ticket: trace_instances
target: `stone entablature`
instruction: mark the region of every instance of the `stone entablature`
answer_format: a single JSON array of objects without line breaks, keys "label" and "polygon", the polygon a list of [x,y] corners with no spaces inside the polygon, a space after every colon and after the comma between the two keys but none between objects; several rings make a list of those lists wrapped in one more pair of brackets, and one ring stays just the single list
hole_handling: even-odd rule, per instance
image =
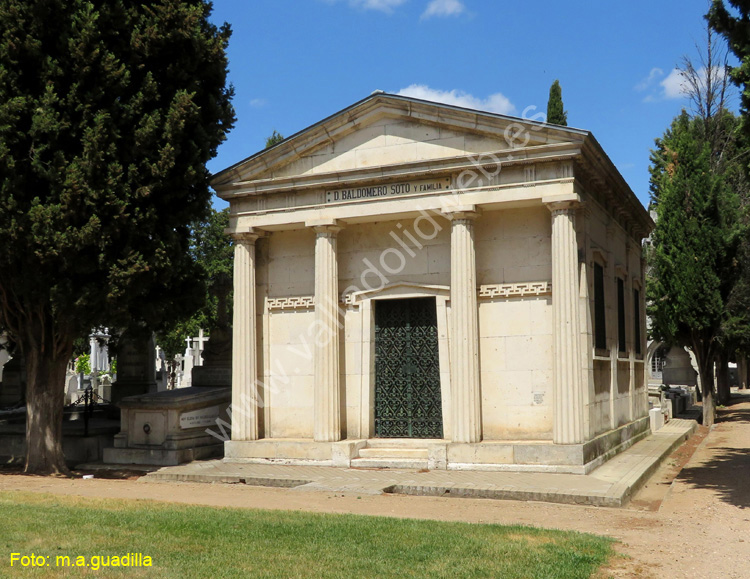
[{"label": "stone entablature", "polygon": [[[378,93],[217,175],[212,184],[230,204],[230,233],[236,241],[233,401],[243,401],[242,420],[233,426],[226,454],[233,458],[326,461],[330,464],[356,460],[363,443],[373,437],[378,391],[376,316],[380,300],[434,298],[439,369],[444,457],[434,461],[448,468],[511,463],[580,472],[642,435],[648,423],[643,367],[645,333],[640,242],[653,223],[590,133]],[[606,318],[606,329],[594,322]]]}]

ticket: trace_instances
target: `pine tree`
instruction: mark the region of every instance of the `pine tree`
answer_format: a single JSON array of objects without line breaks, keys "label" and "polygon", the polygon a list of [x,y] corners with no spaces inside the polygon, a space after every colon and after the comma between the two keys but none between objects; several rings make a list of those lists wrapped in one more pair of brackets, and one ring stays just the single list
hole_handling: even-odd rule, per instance
[{"label": "pine tree", "polygon": [[210,197],[206,165],[234,122],[230,88],[226,87],[228,25],[218,28],[208,21],[211,5],[203,0],[0,0],[0,325],[21,348],[27,364],[27,472],[42,474],[67,471],[61,447],[64,374],[76,338],[95,326],[124,327],[134,324],[152,328],[194,302],[191,290],[201,279],[188,252],[189,225],[207,214]]},{"label": "pine tree", "polygon": [[558,79],[550,86],[549,98],[547,108],[547,123],[564,126],[567,126],[567,111],[564,111],[564,107],[562,97],[562,90]]}]

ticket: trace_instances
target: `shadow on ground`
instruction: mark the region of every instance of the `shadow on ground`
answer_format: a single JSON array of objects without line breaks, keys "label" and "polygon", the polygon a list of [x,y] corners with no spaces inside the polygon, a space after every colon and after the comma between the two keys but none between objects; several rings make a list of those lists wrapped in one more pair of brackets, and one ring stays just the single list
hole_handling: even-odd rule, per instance
[{"label": "shadow on ground", "polygon": [[[712,449],[713,457],[708,461],[700,465],[683,468],[677,479],[696,488],[710,489],[716,491],[722,501],[741,508],[750,508],[750,449],[742,449],[726,447],[716,447]],[[744,395],[734,395],[731,404],[717,412],[717,423],[747,423],[750,429],[750,409],[746,406],[740,408],[738,405],[744,402],[750,402],[750,396]]]},{"label": "shadow on ground", "polygon": [[[724,410],[728,411],[730,413],[733,411],[735,407],[741,404],[750,402],[750,391],[746,390],[738,390],[733,392],[732,392],[730,400],[725,406]],[[719,406],[719,418],[721,418],[722,410]]]},{"label": "shadow on ground", "polygon": [[750,476],[750,451],[730,448],[715,448],[715,458],[699,466],[684,468],[677,479],[694,487],[715,490],[722,501],[743,508],[750,507],[750,487],[748,483]]}]

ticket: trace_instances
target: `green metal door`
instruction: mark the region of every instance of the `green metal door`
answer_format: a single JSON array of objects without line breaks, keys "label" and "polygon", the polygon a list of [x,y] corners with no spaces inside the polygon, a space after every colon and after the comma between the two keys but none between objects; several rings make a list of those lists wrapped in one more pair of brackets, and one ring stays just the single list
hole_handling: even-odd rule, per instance
[{"label": "green metal door", "polygon": [[375,305],[375,437],[400,438],[442,438],[443,433],[437,329],[436,302],[434,298],[378,300]]}]

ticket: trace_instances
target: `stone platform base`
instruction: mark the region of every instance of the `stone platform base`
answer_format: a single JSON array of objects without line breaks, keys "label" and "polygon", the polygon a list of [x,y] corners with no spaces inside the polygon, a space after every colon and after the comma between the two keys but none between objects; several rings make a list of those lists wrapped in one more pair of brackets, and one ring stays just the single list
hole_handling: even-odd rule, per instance
[{"label": "stone platform base", "polygon": [[[428,496],[486,498],[509,500],[540,501],[613,507],[623,506],[669,454],[695,431],[696,422],[692,420],[673,420],[658,432],[635,444],[587,475],[580,475],[550,472],[516,472],[464,470],[365,469],[353,468],[346,469],[317,466],[283,466],[268,459],[224,459],[163,468],[147,475],[146,480],[222,483],[285,488],[306,492],[315,491],[345,493],[354,496],[388,493]],[[400,449],[413,461],[423,455],[423,449]],[[285,441],[290,444],[294,447],[296,441]]]},{"label": "stone platform base", "polygon": [[210,458],[221,457],[223,452],[223,443],[207,445],[202,440],[190,441],[191,447],[180,449],[156,449],[134,448],[104,448],[103,459],[104,464],[133,465],[174,466],[192,461]]},{"label": "stone platform base", "polygon": [[611,458],[650,434],[648,416],[638,420],[603,434],[583,444],[571,445],[556,445],[548,441],[485,441],[473,444],[454,443],[447,440],[431,439],[353,439],[330,443],[315,442],[308,439],[263,439],[255,441],[225,441],[224,453],[226,462],[271,463],[291,465],[309,465],[360,468],[410,468],[436,470],[465,470],[512,471],[587,474]]}]

